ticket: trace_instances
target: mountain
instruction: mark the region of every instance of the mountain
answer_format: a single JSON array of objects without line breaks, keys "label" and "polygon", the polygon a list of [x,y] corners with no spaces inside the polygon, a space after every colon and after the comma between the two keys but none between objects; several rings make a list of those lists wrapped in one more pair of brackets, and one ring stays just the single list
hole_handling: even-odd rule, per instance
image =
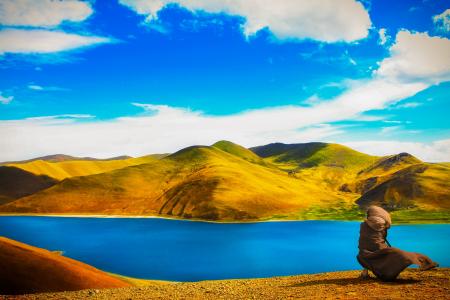
[{"label": "mountain", "polygon": [[290,144],[275,143],[257,147],[250,148],[253,152],[266,160],[279,165],[294,166],[300,169],[321,166],[344,168],[350,168],[354,169],[363,167],[373,162],[375,157],[354,150],[343,145],[314,142],[312,143]]},{"label": "mountain", "polygon": [[4,162],[0,163],[1,165],[14,164],[22,163],[26,163],[34,161],[39,160],[50,162],[75,161],[80,161],[78,160],[89,161],[101,161],[116,160],[120,160],[132,158],[131,156],[126,156],[126,155],[108,158],[104,159],[100,159],[91,157],[78,157],[62,154],[52,154],[54,155],[50,155],[38,157],[26,160],[18,161],[12,161]]},{"label": "mountain", "polygon": [[67,157],[73,158],[74,157],[62,155],[52,156],[51,160],[36,159],[29,161],[13,163],[6,163],[6,166],[12,166],[32,173],[38,175],[45,175],[60,180],[67,178],[78,176],[84,176],[93,174],[97,174],[134,165],[145,163],[159,159],[162,155],[155,154],[136,158],[120,157],[105,160],[76,158],[75,160],[69,159]]},{"label": "mountain", "polygon": [[[250,162],[242,157],[241,151],[236,156],[220,149],[216,146],[194,146],[183,149],[159,160],[96,175],[68,178],[51,188],[0,207],[0,211],[7,212],[38,213],[81,213],[124,214],[173,216],[185,218],[197,218],[211,220],[232,220],[268,218],[278,214],[294,214],[312,204],[339,200],[338,196],[332,193],[324,193],[321,188],[301,179],[288,176],[285,171]],[[246,158],[256,158],[250,153],[244,151]]]},{"label": "mountain", "polygon": [[36,175],[34,174],[15,167],[0,166],[0,204],[8,202],[19,198],[25,196],[30,195],[42,190],[50,187],[57,183],[58,181],[45,175]]},{"label": "mountain", "polygon": [[359,177],[365,177],[378,176],[391,173],[414,164],[419,164],[423,163],[422,161],[412,155],[404,152],[399,154],[383,157],[376,161],[374,164],[367,168],[360,171],[358,174]]},{"label": "mountain", "polygon": [[379,178],[374,186],[364,193],[356,202],[359,205],[364,208],[373,204],[380,205],[391,210],[418,208],[425,210],[430,210],[443,209],[450,210],[450,167],[432,164],[421,163],[410,165],[391,174]]},{"label": "mountain", "polygon": [[[153,215],[181,218],[228,221],[244,220],[289,219],[352,219],[361,217],[365,208],[371,204],[381,205],[397,214],[402,214],[404,220],[418,217],[432,219],[438,214],[441,220],[450,220],[450,165],[446,163],[434,164],[426,163],[406,153],[382,157],[371,156],[337,144],[318,143],[288,144],[276,143],[248,149],[228,141],[220,141],[210,146],[193,146],[182,149],[170,155],[132,159],[141,160],[139,164],[121,167],[109,171],[105,168],[98,174],[91,174],[78,162],[46,163],[59,165],[77,163],[77,168],[85,172],[86,176],[68,177],[51,187],[0,206],[0,212],[5,213]],[[55,176],[56,172],[46,172]]]},{"label": "mountain", "polygon": [[129,284],[91,266],[46,250],[21,243],[4,237],[0,237],[0,294],[24,294],[79,290],[83,289],[116,288],[129,286]]}]

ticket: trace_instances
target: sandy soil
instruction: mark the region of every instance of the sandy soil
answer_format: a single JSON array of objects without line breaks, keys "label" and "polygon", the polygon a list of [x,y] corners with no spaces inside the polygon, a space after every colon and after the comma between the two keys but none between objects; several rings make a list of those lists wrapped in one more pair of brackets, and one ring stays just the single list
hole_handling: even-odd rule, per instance
[{"label": "sandy soil", "polygon": [[364,280],[358,278],[359,271],[351,271],[269,278],[257,279],[207,281],[188,283],[175,283],[153,282],[148,285],[129,288],[94,290],[85,290],[73,292],[52,293],[16,296],[0,296],[0,299],[293,299],[297,298],[348,299],[450,299],[450,268],[441,268],[420,273],[417,269],[408,269],[402,273],[396,282],[382,282],[373,278]]}]

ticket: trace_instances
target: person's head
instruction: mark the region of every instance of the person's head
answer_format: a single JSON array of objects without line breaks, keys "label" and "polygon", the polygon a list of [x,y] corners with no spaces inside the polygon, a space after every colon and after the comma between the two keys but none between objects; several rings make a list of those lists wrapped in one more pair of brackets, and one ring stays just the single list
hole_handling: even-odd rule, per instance
[{"label": "person's head", "polygon": [[377,230],[386,229],[390,228],[390,227],[392,223],[390,215],[387,211],[380,207],[373,205],[368,208],[367,213],[367,220],[369,224],[373,229]]}]

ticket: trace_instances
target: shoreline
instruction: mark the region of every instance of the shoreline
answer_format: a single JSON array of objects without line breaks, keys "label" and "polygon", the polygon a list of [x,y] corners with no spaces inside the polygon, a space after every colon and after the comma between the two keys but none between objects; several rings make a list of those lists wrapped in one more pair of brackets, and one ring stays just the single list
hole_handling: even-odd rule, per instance
[{"label": "shoreline", "polygon": [[[256,220],[230,221],[224,220],[215,220],[217,221],[198,219],[187,219],[172,217],[149,215],[140,215],[100,214],[50,214],[28,213],[0,213],[0,217],[51,217],[74,218],[78,218],[121,219],[157,219],[181,221],[220,224],[251,224],[258,223],[281,222],[304,222],[309,221],[352,222],[362,222],[364,219],[350,219],[346,220],[342,219],[278,219]],[[429,225],[450,224],[450,222],[428,221],[408,221],[406,222],[393,222],[393,225]]]}]

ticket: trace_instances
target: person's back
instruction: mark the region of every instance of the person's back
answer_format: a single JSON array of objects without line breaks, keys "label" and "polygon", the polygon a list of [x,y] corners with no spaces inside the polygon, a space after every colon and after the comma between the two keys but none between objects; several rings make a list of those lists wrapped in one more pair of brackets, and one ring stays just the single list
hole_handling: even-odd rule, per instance
[{"label": "person's back", "polygon": [[387,232],[391,225],[391,219],[389,213],[382,208],[375,206],[370,206],[367,212],[367,217],[360,226],[359,248],[359,252],[357,256],[358,261],[364,269],[361,275],[363,278],[368,277],[368,270],[370,270],[379,278],[386,281],[393,280],[407,267],[412,264],[419,265],[421,270],[425,270],[433,268],[439,265],[426,256],[418,253],[407,252],[390,246],[386,242]]},{"label": "person's back", "polygon": [[360,252],[361,250],[376,251],[388,247],[385,242],[387,234],[387,229],[377,230],[373,229],[365,220],[360,226],[359,248]]}]

